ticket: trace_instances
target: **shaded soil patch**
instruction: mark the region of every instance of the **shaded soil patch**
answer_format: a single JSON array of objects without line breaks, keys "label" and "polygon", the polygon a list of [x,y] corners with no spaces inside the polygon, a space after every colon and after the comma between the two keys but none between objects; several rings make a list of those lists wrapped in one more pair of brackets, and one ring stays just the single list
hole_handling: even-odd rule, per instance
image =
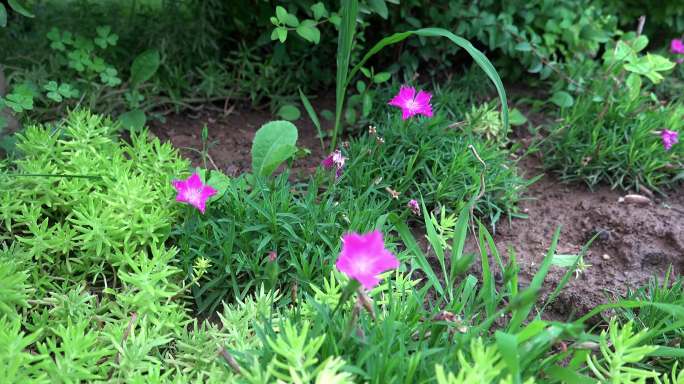
[{"label": "shaded soil patch", "polygon": [[[624,294],[629,287],[633,288],[646,282],[652,276],[662,277],[671,265],[675,274],[684,271],[684,190],[672,191],[667,199],[656,199],[649,205],[637,205],[618,202],[623,193],[602,186],[591,192],[584,184],[561,184],[551,175],[546,175],[527,191],[528,200],[521,202],[521,209],[530,216],[526,219],[513,219],[509,224],[506,217],[499,222],[494,239],[499,251],[507,261],[507,249],[515,252],[520,269],[522,283],[529,282],[537,271],[549,247],[555,230],[561,225],[561,233],[557,254],[576,254],[595,234],[599,233],[584,259],[588,267],[571,280],[548,310],[550,317],[564,318],[585,313],[597,305]],[[202,149],[201,131],[204,125],[208,127],[209,155],[217,168],[232,176],[249,171],[251,162],[251,143],[257,128],[275,118],[268,113],[243,110],[224,115],[213,113],[202,113],[195,118],[179,115],[168,116],[166,123],[153,123],[152,132],[163,140],[169,140],[196,165],[201,166],[201,155],[187,148]],[[312,151],[310,156],[296,160],[293,167],[293,178],[303,177],[317,167],[324,156],[315,128],[308,119],[303,118],[295,123],[299,129],[299,145]],[[544,284],[543,296],[550,294],[567,270],[553,266]],[[542,173],[534,159],[520,163],[523,173],[531,177]],[[475,252],[475,243],[469,242],[468,249]]]},{"label": "shaded soil patch", "polygon": [[[208,111],[202,111],[196,116],[191,117],[181,114],[168,116],[164,123],[156,121],[151,124],[151,131],[163,141],[169,140],[175,147],[180,149],[182,155],[191,160],[194,166],[203,166],[200,152],[203,148],[202,131],[206,124],[208,135],[206,146],[209,157],[207,164],[208,169],[215,167],[231,177],[251,170],[251,145],[256,131],[264,124],[270,121],[279,119],[266,111],[256,111],[244,109],[237,109],[226,114]],[[294,122],[299,132],[298,146],[312,152],[309,156],[296,159],[292,168],[293,176],[309,174],[315,168],[326,155],[321,147],[321,143],[315,127],[308,118],[303,117]],[[323,100],[320,104],[324,106],[330,106],[329,100]],[[329,129],[325,120],[321,120],[324,129]]]},{"label": "shaded soil patch", "polygon": [[[531,200],[522,202],[521,208],[529,215],[528,219],[515,219],[498,227],[495,239],[499,251],[505,253],[508,248],[515,251],[523,278],[530,280],[539,267],[549,247],[555,230],[561,225],[561,234],[556,254],[578,254],[583,246],[597,233],[599,237],[593,242],[584,258],[585,263],[590,265],[585,271],[572,278],[550,309],[554,313],[561,316],[570,316],[574,310],[580,315],[597,305],[624,294],[628,288],[643,284],[652,276],[663,277],[670,265],[675,273],[684,272],[684,193],[673,190],[667,199],[654,199],[653,203],[646,205],[631,204],[618,201],[624,193],[604,187],[591,191],[583,184],[561,184],[552,176],[546,175],[529,189],[527,195]],[[553,266],[544,284],[545,294],[550,294],[566,272],[561,268]],[[540,174],[539,169],[532,173],[527,169],[528,174]]]}]

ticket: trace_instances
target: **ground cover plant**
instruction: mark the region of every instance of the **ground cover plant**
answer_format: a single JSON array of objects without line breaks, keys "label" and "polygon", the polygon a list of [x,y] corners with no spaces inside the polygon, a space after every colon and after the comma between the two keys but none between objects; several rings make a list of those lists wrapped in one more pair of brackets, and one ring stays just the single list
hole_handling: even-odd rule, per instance
[{"label": "ground cover plant", "polygon": [[[684,311],[682,264],[676,259],[659,271],[667,255],[652,250],[627,267],[654,271],[651,280],[630,282],[598,305],[577,312],[562,294],[600,263],[617,257],[607,246],[621,240],[611,221],[581,220],[583,235],[570,247],[559,224],[544,229],[543,240],[520,232],[521,241],[540,243],[543,253],[523,254],[498,233],[528,217],[527,190],[543,177],[557,177],[544,184],[581,181],[623,204],[678,213],[684,112],[676,83],[684,45],[678,36],[651,50],[642,17],[635,32],[624,32],[620,9],[612,1],[534,2],[520,8],[487,1],[457,8],[454,3],[425,7],[415,2],[373,1],[249,3],[149,1],[52,3],[0,1],[0,41],[14,36],[0,72],[0,121],[12,130],[4,142],[6,156],[0,160],[0,368],[7,383],[624,383],[682,383]],[[233,96],[254,105],[269,103],[275,117],[249,132],[247,171],[237,174],[213,160],[209,123],[236,111]],[[172,145],[155,137],[172,108],[205,121],[197,136],[200,161],[191,163]],[[684,253],[678,219],[655,242]],[[501,76],[544,87],[512,98]],[[329,110],[315,102],[319,85],[333,86],[334,102]],[[677,9],[654,6],[654,16],[677,29]],[[467,71],[439,75],[455,67],[444,59],[456,55],[472,64]],[[303,147],[306,123],[317,149]],[[541,215],[562,217],[564,212],[545,209]],[[439,27],[461,22],[455,31]]]}]

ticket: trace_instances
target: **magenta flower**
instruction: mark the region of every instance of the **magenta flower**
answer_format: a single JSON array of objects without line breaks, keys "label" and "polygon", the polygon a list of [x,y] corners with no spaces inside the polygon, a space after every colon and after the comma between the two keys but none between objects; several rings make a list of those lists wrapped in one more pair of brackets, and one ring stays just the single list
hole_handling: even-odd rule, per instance
[{"label": "magenta flower", "polygon": [[340,150],[336,150],[326,157],[321,163],[324,168],[328,170],[334,167],[336,168],[336,177],[340,177],[342,170],[344,167],[346,159],[342,154]]},{"label": "magenta flower", "polygon": [[336,263],[337,269],[351,278],[356,280],[360,283],[368,290],[378,285],[380,280],[377,276],[381,273],[399,267],[399,261],[392,253],[385,249],[384,244],[383,236],[381,232],[377,230],[364,235],[353,233],[346,234],[342,238],[342,249]]},{"label": "magenta flower", "polygon": [[684,42],[680,39],[673,39],[671,42],[671,52],[675,54],[684,54]]},{"label": "magenta flower", "polygon": [[661,135],[663,146],[666,151],[670,150],[672,146],[678,142],[678,132],[676,131],[672,131],[665,129],[661,132]]},{"label": "magenta flower", "polygon": [[417,94],[415,88],[411,87],[402,86],[396,96],[390,100],[388,104],[402,109],[402,120],[405,120],[415,115],[421,114],[427,117],[433,117],[433,112],[430,103],[432,95],[428,92],[420,90]]},{"label": "magenta flower", "polygon": [[198,174],[195,172],[187,180],[173,180],[172,184],[178,193],[176,199],[176,201],[187,203],[192,205],[198,209],[204,215],[206,200],[217,193],[215,189],[208,185],[203,184]]},{"label": "magenta flower", "polygon": [[415,199],[411,199],[407,204],[407,206],[415,215],[420,216],[420,208],[419,204]]}]

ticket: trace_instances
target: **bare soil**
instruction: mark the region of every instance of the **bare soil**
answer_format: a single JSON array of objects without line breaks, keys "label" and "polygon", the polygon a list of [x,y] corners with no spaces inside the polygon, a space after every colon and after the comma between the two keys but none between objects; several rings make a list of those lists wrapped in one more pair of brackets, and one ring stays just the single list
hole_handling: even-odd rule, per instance
[{"label": "bare soil", "polygon": [[[523,282],[529,281],[536,272],[547,251],[556,228],[561,227],[561,234],[557,254],[576,254],[596,233],[600,234],[590,247],[584,260],[589,266],[582,272],[573,277],[550,309],[553,316],[565,318],[585,313],[594,306],[624,294],[629,287],[636,287],[654,276],[662,277],[670,266],[677,275],[684,270],[684,190],[671,191],[667,199],[654,198],[652,204],[640,205],[618,202],[625,193],[601,187],[592,191],[582,184],[562,184],[551,175],[546,175],[528,190],[529,200],[523,202],[520,207],[529,215],[527,219],[502,220],[497,228],[494,239],[504,258],[508,249],[515,251]],[[153,123],[152,132],[163,140],[169,140],[196,165],[201,165],[199,153],[187,148],[202,149],[201,131],[205,123],[208,128],[210,162],[230,176],[249,171],[251,143],[257,128],[275,118],[268,113],[239,110],[226,115],[206,112],[194,118],[180,115],[168,117],[166,123]],[[311,150],[311,155],[295,161],[293,168],[293,177],[306,175],[316,167],[324,156],[315,128],[308,119],[303,118],[296,122],[300,133],[298,144]],[[551,293],[567,270],[553,266],[544,284],[546,296]],[[531,160],[520,163],[526,176],[531,177],[542,173],[538,166],[539,161]]]}]

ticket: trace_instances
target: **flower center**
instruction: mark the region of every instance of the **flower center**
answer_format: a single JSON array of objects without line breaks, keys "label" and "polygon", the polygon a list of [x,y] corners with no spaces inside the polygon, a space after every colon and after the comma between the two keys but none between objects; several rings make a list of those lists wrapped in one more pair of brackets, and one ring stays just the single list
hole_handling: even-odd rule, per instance
[{"label": "flower center", "polygon": [[406,102],[406,108],[412,111],[416,110],[419,107],[417,102],[415,100],[411,99]]},{"label": "flower center", "polygon": [[362,275],[364,274],[368,274],[371,268],[371,264],[372,264],[368,258],[364,256],[365,257],[359,257],[355,260],[354,265],[355,272]]},{"label": "flower center", "polygon": [[186,192],[186,196],[190,203],[195,204],[199,204],[201,200],[201,190],[199,189],[190,189]]}]

